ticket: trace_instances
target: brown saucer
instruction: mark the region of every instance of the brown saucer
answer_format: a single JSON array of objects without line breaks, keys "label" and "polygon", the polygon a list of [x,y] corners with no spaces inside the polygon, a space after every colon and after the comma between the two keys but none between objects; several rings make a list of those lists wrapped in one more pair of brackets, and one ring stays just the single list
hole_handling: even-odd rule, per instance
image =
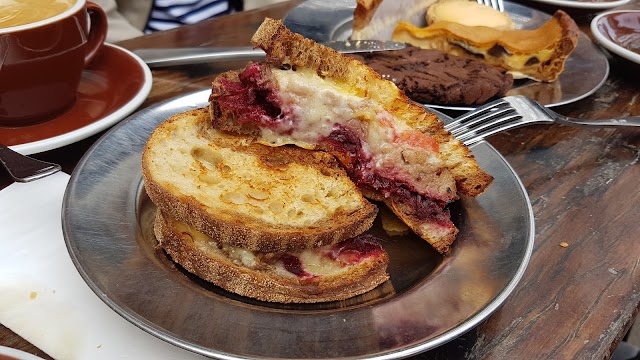
[{"label": "brown saucer", "polygon": [[145,63],[135,55],[127,50],[111,44],[105,44],[100,53],[89,67],[83,71],[76,102],[69,110],[53,119],[42,123],[19,127],[0,127],[0,143],[9,146],[13,149],[24,154],[30,154],[53,149],[78,141],[95,134],[113,125],[133,112],[146,99],[151,87],[151,73]]}]

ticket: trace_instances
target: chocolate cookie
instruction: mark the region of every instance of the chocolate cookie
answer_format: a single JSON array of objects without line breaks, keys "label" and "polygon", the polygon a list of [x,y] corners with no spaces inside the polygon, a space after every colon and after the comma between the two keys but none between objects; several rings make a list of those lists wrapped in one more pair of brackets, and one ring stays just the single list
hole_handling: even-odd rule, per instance
[{"label": "chocolate cookie", "polygon": [[385,78],[392,81],[412,99],[420,103],[444,105],[472,105],[481,104],[493,98],[504,96],[513,84],[513,78],[503,70],[473,59],[468,59],[444,53],[437,50],[423,49],[409,45],[401,50],[354,54],[350,55],[368,65]]}]

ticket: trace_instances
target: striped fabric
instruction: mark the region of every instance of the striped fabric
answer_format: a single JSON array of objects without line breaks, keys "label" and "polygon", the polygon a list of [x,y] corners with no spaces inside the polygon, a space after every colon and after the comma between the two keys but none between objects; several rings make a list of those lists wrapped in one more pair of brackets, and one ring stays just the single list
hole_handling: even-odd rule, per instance
[{"label": "striped fabric", "polygon": [[145,29],[146,34],[154,31],[171,29],[183,25],[196,23],[202,20],[219,15],[230,13],[232,9],[231,8],[228,0],[155,0],[150,16]]}]

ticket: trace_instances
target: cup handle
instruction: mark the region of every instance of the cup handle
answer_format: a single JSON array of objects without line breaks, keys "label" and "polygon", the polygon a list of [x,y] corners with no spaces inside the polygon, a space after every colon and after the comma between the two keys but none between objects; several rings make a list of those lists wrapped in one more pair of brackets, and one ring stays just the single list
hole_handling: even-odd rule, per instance
[{"label": "cup handle", "polygon": [[98,5],[88,0],[86,5],[90,20],[90,30],[88,35],[87,48],[85,59],[85,67],[89,65],[89,64],[95,57],[105,41],[108,27],[107,17],[103,9]]}]

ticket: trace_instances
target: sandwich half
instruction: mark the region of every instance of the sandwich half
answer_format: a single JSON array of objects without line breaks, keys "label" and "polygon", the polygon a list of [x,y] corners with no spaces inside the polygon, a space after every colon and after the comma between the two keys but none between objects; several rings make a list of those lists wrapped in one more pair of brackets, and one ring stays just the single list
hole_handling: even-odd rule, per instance
[{"label": "sandwich half", "polygon": [[142,165],[145,190],[157,208],[154,230],[158,244],[174,261],[193,274],[231,292],[265,301],[288,303],[313,303],[346,299],[369,291],[387,280],[388,255],[375,237],[361,234],[370,228],[377,214],[377,207],[364,199],[345,172],[330,154],[293,147],[276,148],[254,143],[250,138],[223,133],[211,128],[208,108],[179,113],[159,125],[148,140],[143,152]]},{"label": "sandwich half", "polygon": [[165,214],[177,220],[188,223],[200,232],[230,245],[257,251],[287,251],[334,244],[358,235],[370,228],[377,214],[377,207],[365,199],[333,157],[323,152],[314,152],[294,147],[275,148],[255,143],[249,137],[229,135],[211,128],[207,108],[177,114],[158,126],[147,142],[143,152],[142,165],[145,189],[153,203]]},{"label": "sandwich half", "polygon": [[335,156],[353,181],[367,198],[385,203],[420,236],[442,253],[447,252],[458,231],[451,221],[447,205],[459,198],[459,194],[475,196],[483,192],[492,181],[492,177],[480,169],[469,150],[446,130],[436,116],[410,100],[393,84],[359,61],[345,56],[290,31],[278,20],[266,19],[252,38],[253,45],[261,48],[267,53],[266,64],[251,63],[244,70],[225,73],[214,79],[210,101],[210,108],[213,126],[221,130],[252,136],[259,142],[271,146],[282,146],[293,144],[303,148],[323,150]]}]

